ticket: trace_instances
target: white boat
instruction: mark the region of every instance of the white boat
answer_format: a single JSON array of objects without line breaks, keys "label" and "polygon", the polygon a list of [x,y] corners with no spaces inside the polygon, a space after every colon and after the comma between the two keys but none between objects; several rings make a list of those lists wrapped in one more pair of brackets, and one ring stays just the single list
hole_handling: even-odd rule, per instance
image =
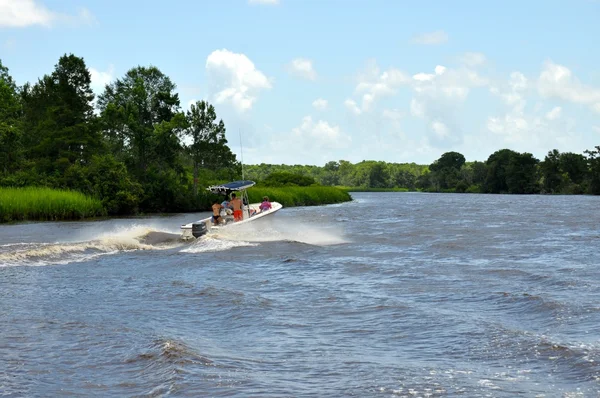
[{"label": "white boat", "polygon": [[243,218],[239,221],[234,221],[233,216],[227,215],[224,217],[224,223],[217,225],[213,225],[212,220],[212,215],[206,218],[190,223],[181,226],[182,234],[182,239],[188,239],[197,238],[204,235],[210,231],[215,231],[223,228],[227,228],[257,220],[266,216],[271,215],[282,208],[281,204],[277,202],[270,202],[272,207],[265,211],[261,211],[259,203],[248,204],[248,200],[247,189],[255,185],[255,182],[246,180],[241,181],[236,181],[225,184],[208,187],[207,189],[213,193],[223,195],[228,199],[231,193],[236,192],[236,195],[241,199],[243,204],[242,208]]}]

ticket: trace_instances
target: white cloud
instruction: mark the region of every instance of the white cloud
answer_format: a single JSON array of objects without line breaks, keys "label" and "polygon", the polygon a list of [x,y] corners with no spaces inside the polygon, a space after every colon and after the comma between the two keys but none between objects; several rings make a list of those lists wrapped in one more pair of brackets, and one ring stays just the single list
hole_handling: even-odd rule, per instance
[{"label": "white cloud", "polygon": [[598,126],[592,126],[592,128],[596,133],[600,134],[600,127]]},{"label": "white cloud", "polygon": [[404,112],[401,111],[397,109],[384,109],[382,113],[382,116],[392,121],[398,122],[400,120],[405,116]]},{"label": "white cloud", "polygon": [[91,77],[91,87],[95,94],[100,94],[104,92],[105,86],[111,82],[114,78],[114,66],[110,64],[108,71],[104,72],[91,67],[89,69]]},{"label": "white cloud", "polygon": [[216,103],[231,103],[238,112],[248,111],[256,101],[259,91],[272,88],[271,82],[265,75],[255,67],[254,63],[245,55],[240,53],[235,53],[225,49],[213,51],[207,58],[206,68],[213,91],[215,92],[214,96]]},{"label": "white cloud", "polygon": [[449,69],[441,65],[436,65],[433,75],[423,72],[413,75],[413,88],[417,94],[429,97],[435,99],[445,98],[455,100],[464,100],[468,95],[470,88],[479,87],[488,84],[487,79],[484,79],[475,72],[465,68],[459,69]]},{"label": "white cloud", "polygon": [[546,61],[538,80],[538,89],[540,94],[544,97],[551,98],[559,98],[566,101],[579,104],[590,105],[595,111],[600,103],[600,88],[591,87],[580,82],[567,67],[554,63],[551,61]]},{"label": "white cloud", "polygon": [[411,41],[416,44],[429,45],[435,45],[442,44],[448,41],[448,36],[446,32],[440,30],[438,31],[430,32],[417,35],[413,37]]},{"label": "white cloud", "polygon": [[431,123],[431,128],[436,135],[440,138],[444,138],[448,137],[449,133],[448,127],[443,123],[440,121],[436,120]]},{"label": "white cloud", "polygon": [[292,129],[292,138],[296,143],[301,145],[307,149],[313,148],[328,149],[343,148],[348,146],[352,142],[351,137],[342,132],[339,126],[335,125],[331,125],[326,121],[321,120],[314,122],[311,116],[305,116],[300,126]]},{"label": "white cloud", "polygon": [[324,99],[320,98],[319,98],[312,102],[313,107],[318,110],[323,110],[327,109],[328,105],[328,101]]},{"label": "white cloud", "polygon": [[538,101],[529,111],[526,107],[527,103],[526,94],[531,93],[531,85],[529,81],[522,73],[516,71],[511,73],[509,78],[505,85],[506,90],[499,89],[497,93],[503,100],[508,109],[503,116],[492,116],[487,119],[487,129],[503,141],[501,145],[509,144],[514,150],[543,153],[549,149],[558,147],[564,150],[570,150],[576,148],[581,142],[581,134],[575,130],[575,118],[563,117],[562,107],[556,106],[546,113],[542,112],[543,104]]},{"label": "white cloud", "polygon": [[546,113],[546,118],[549,120],[555,120],[559,118],[560,118],[562,109],[560,109],[562,108],[558,106],[556,107],[555,107],[550,111]]},{"label": "white cloud", "polygon": [[82,7],[77,15],[70,15],[53,12],[41,4],[34,0],[0,0],[0,27],[17,28],[38,25],[50,27],[58,23],[75,24],[90,24],[94,22],[94,18],[90,12]]},{"label": "white cloud", "polygon": [[359,115],[363,112],[361,110],[357,105],[357,104],[354,100],[350,99],[346,99],[344,102],[344,104],[348,110],[350,110],[353,114],[358,115]]},{"label": "white cloud", "polygon": [[12,38],[8,38],[3,42],[2,47],[8,50],[11,50],[15,48],[16,46],[16,40]]},{"label": "white cloud", "polygon": [[462,64],[467,66],[470,67],[475,67],[483,65],[487,62],[486,58],[484,54],[479,52],[468,52],[460,56],[459,59]]},{"label": "white cloud", "polygon": [[595,112],[600,113],[600,103],[596,103],[592,108]]},{"label": "white cloud", "polygon": [[425,116],[425,112],[424,105],[420,102],[414,98],[411,101],[410,105],[410,109],[411,115],[416,116],[414,117],[424,118]]},{"label": "white cloud", "polygon": [[311,60],[303,58],[297,58],[292,60],[287,69],[289,73],[297,77],[298,77],[313,81],[317,79],[317,74],[314,68]]},{"label": "white cloud", "polygon": [[[392,95],[396,93],[398,88],[403,85],[407,85],[410,81],[410,77],[403,72],[394,68],[390,68],[382,73],[375,61],[371,60],[367,64],[366,70],[359,75],[357,85],[355,89],[356,94],[362,95],[361,111],[367,111],[371,110],[372,106],[379,98]],[[356,111],[353,113],[362,113]],[[351,101],[356,105],[355,101]]]},{"label": "white cloud", "polygon": [[249,5],[250,4],[269,5],[277,5],[279,4],[279,0],[248,0]]}]

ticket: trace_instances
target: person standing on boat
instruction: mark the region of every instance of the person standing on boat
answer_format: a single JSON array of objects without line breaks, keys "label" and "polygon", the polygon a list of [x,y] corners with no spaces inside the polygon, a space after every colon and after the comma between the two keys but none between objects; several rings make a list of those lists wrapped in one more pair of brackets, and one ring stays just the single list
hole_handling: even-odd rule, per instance
[{"label": "person standing on boat", "polygon": [[232,193],[231,196],[230,204],[233,208],[234,218],[235,221],[241,221],[243,218],[242,205],[242,201],[238,198],[237,197],[235,193]]},{"label": "person standing on boat", "polygon": [[265,196],[264,198],[263,196],[263,201],[260,205],[259,208],[261,211],[262,212],[266,211],[272,208],[272,206],[267,196]]},{"label": "person standing on boat", "polygon": [[219,202],[218,200],[215,200],[212,206],[213,213],[212,220],[213,225],[218,225],[221,221],[221,214],[220,214],[222,206]]}]

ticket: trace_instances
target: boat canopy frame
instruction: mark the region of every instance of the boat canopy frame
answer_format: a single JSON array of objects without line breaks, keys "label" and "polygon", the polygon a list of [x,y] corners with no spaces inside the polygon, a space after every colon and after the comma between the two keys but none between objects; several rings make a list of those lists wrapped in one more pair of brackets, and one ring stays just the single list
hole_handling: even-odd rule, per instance
[{"label": "boat canopy frame", "polygon": [[236,181],[224,184],[211,186],[205,189],[215,194],[219,194],[229,196],[232,192],[237,191],[244,191],[249,188],[255,185],[255,181],[245,180],[239,180],[241,181]]}]

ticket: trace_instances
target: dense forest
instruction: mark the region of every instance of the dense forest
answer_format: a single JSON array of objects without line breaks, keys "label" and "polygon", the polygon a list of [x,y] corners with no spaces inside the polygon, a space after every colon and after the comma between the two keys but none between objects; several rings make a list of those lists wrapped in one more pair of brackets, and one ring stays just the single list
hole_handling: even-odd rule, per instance
[{"label": "dense forest", "polygon": [[213,106],[203,101],[193,104],[188,111],[182,112],[175,84],[156,67],[135,67],[105,87],[104,93],[95,98],[91,88],[91,76],[83,59],[72,55],[65,55],[60,58],[53,71],[32,84],[17,86],[4,65],[0,61],[0,187],[44,187],[77,191],[100,199],[108,214],[116,215],[149,212],[191,211],[207,208],[208,195],[201,188],[210,184],[240,178],[241,166],[227,145],[225,124],[218,119]]},{"label": "dense forest", "polygon": [[[156,67],[133,67],[124,76],[108,84],[97,99],[91,88],[91,76],[83,59],[70,54],[60,58],[53,71],[33,83],[17,86],[6,67],[0,62],[0,187],[39,187],[72,190],[100,199],[107,213],[112,215],[153,212],[197,211],[208,208],[210,198],[203,188],[214,183],[240,179],[241,166],[227,144],[225,123],[218,119],[214,107],[205,101],[199,101],[183,112],[174,83]],[[327,162],[324,166],[276,165],[261,164],[245,166],[246,177],[267,186],[308,185],[344,186],[359,189],[384,189],[397,188],[435,192],[505,193],[527,194],[540,193],[600,194],[600,146],[580,154],[551,150],[541,162],[531,154],[504,149],[491,154],[485,162],[467,162],[462,154],[448,151],[430,165],[365,161],[354,164],[344,160]]]},{"label": "dense forest", "polygon": [[378,161],[365,161],[354,164],[344,160],[327,162],[323,167],[296,165],[275,165],[265,164],[245,166],[248,177],[260,181],[275,173],[280,174],[296,174],[312,178],[318,183],[325,185],[340,185],[358,190],[367,189],[371,190],[401,188],[412,191],[436,192],[534,194],[544,193],[555,194],[600,194],[600,145],[593,150],[585,151],[585,154],[561,153],[556,149],[549,152],[542,162],[529,153],[521,153],[508,149],[503,149],[491,154],[485,162],[467,162],[464,156],[457,152],[447,152],[430,165],[419,165],[412,163],[389,163]]}]

